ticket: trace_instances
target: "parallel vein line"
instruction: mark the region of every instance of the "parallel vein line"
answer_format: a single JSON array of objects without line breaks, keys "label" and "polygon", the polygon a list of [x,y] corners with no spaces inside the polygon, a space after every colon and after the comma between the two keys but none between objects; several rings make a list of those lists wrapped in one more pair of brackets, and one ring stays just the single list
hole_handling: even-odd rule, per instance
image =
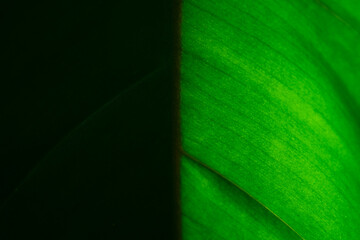
[{"label": "parallel vein line", "polygon": [[315,0],[316,3],[326,11],[333,16],[338,20],[344,24],[351,28],[359,34],[360,34],[359,30],[352,24],[344,18],[337,13],[329,6],[322,1],[320,0]]}]

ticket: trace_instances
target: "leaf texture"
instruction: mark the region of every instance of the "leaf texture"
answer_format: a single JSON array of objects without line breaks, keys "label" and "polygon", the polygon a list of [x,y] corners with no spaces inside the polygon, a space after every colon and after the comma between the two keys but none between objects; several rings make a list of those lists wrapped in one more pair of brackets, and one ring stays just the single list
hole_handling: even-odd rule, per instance
[{"label": "leaf texture", "polygon": [[207,0],[184,0],[182,12],[181,100],[180,104],[182,148],[188,157],[183,157],[181,161],[182,217],[183,239],[357,239],[360,234],[360,128],[360,86],[359,82],[360,48],[359,14],[353,9],[359,9],[360,5],[357,1],[287,1],[227,0],[223,1]]}]

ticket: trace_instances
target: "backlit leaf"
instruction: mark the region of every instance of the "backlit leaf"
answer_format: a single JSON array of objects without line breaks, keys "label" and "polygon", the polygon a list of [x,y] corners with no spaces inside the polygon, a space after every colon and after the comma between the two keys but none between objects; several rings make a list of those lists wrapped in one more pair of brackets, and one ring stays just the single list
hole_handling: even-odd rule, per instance
[{"label": "backlit leaf", "polygon": [[181,110],[181,127],[182,145],[181,174],[183,239],[358,239],[360,232],[360,138],[359,132],[360,76],[360,36],[359,11],[360,3],[356,1],[311,1],[205,0],[184,0],[182,10]]}]

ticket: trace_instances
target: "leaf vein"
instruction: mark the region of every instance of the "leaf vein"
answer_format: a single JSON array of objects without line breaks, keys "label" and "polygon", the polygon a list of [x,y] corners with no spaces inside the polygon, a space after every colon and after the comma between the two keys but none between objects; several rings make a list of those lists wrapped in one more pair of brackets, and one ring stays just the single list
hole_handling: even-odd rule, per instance
[{"label": "leaf vein", "polygon": [[298,233],[288,224],[279,216],[266,206],[249,193],[244,189],[223,175],[219,172],[209,166],[205,164],[188,153],[182,149],[180,150],[181,154],[182,154],[194,162],[198,164],[211,172],[215,174],[221,178],[225,181],[236,187],[237,189],[241,191],[247,195],[259,204],[284,224],[292,231],[303,240],[306,240]]}]

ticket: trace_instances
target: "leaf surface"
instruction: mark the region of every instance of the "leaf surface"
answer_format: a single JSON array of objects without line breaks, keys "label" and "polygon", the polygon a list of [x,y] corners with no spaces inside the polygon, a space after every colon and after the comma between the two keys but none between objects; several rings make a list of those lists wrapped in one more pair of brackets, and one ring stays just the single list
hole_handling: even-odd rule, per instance
[{"label": "leaf surface", "polygon": [[[183,229],[184,239],[357,239],[360,234],[360,186],[359,115],[360,91],[359,78],[360,54],[358,14],[349,8],[349,4],[360,7],[356,1],[337,2],[303,1],[289,1],[185,0],[182,9],[181,112],[181,131],[183,152],[192,158],[182,158],[182,179]],[[342,5],[341,9],[328,7]],[[202,164],[191,163],[195,159]],[[247,202],[241,199],[253,198]]]}]

